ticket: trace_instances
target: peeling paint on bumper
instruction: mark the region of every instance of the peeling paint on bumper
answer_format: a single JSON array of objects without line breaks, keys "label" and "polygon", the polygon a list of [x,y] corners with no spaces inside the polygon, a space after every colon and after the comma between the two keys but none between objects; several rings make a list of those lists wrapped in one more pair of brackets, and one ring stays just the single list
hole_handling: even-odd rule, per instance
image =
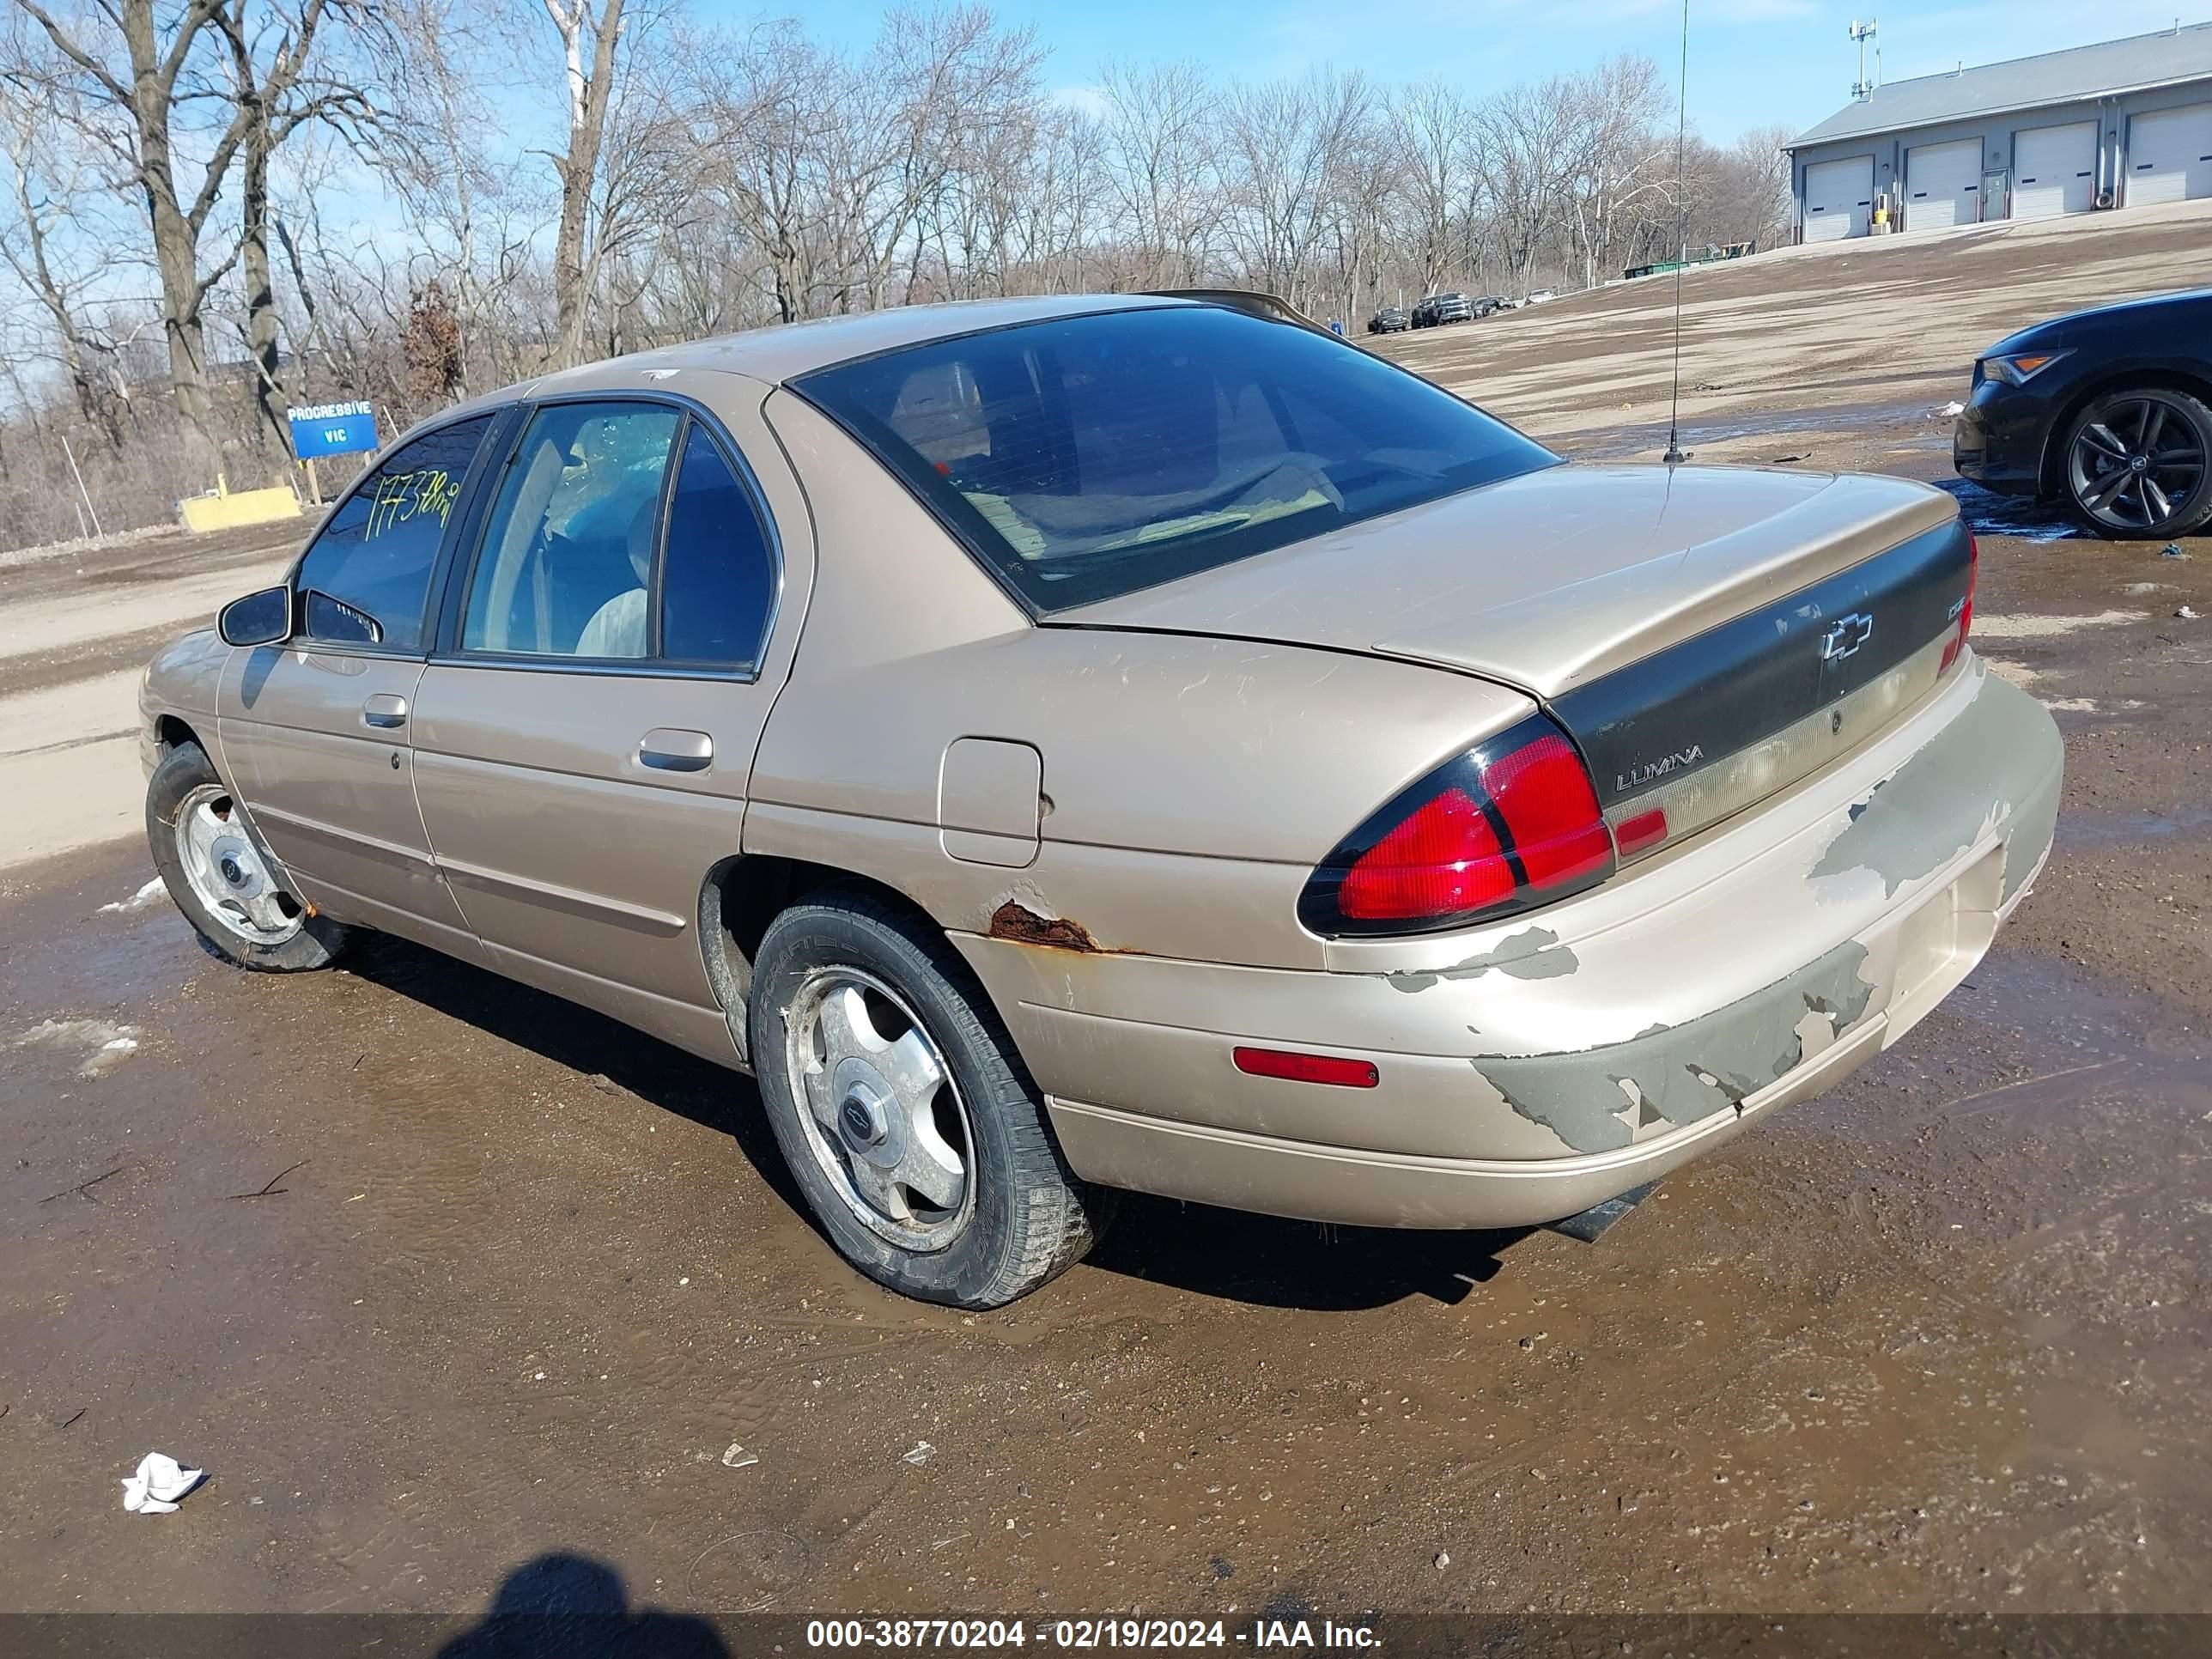
[{"label": "peeling paint on bumper", "polygon": [[[1752,1116],[1832,1086],[1917,1023],[1970,971],[2049,850],[2063,756],[2056,726],[2040,706],[1971,660],[1968,669],[1863,752],[1765,807],[1541,915],[1485,932],[1347,951],[1339,971],[1275,970],[1135,956],[1089,956],[956,933],[1045,1090],[1071,1164],[1091,1179],[1184,1198],[1318,1219],[1413,1226],[1519,1225],[1568,1215],[1674,1167],[1736,1132]],[[1348,1092],[1236,1073],[1230,1051],[1240,1041],[1355,1055],[1376,1064],[1380,1087]]]}]

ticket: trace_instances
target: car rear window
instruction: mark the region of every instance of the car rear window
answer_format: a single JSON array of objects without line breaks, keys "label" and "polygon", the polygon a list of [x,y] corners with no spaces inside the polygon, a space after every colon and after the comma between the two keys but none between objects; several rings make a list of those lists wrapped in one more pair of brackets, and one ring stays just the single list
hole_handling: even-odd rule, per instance
[{"label": "car rear window", "polygon": [[814,372],[794,384],[906,481],[963,541],[1034,608],[1045,613],[1105,599],[1557,463],[1550,452],[1431,383],[1317,331],[1217,307],[1191,306],[1102,313],[951,337]]}]

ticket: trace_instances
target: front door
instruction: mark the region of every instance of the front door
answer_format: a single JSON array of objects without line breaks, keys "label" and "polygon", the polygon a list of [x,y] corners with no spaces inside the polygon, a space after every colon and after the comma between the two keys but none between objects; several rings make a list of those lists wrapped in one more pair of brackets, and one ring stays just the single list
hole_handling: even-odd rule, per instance
[{"label": "front door", "polygon": [[677,403],[603,397],[538,407],[508,464],[460,599],[455,649],[432,660],[418,687],[415,726],[417,796],[440,863],[493,965],[514,976],[604,1009],[687,1046],[726,1058],[728,1037],[697,940],[700,897],[708,871],[738,851],[749,767],[775,689],[760,676],[780,573],[769,526],[736,448],[707,420]]},{"label": "front door", "polygon": [[234,651],[223,673],[217,732],[224,759],[263,838],[295,878],[301,896],[331,914],[472,957],[475,942],[434,862],[415,795],[410,722],[425,659],[431,582],[444,539],[495,415],[483,414],[447,424],[401,447],[364,477],[334,512],[295,568],[295,635],[286,644]]}]

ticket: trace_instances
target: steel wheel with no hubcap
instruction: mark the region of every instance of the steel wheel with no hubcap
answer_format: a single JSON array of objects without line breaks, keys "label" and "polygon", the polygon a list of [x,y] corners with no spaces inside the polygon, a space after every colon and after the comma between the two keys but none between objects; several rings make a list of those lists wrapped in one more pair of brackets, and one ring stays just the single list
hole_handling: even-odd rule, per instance
[{"label": "steel wheel with no hubcap", "polygon": [[942,1250],[957,1238],[974,1212],[975,1196],[967,1109],[942,1052],[908,1004],[883,981],[854,968],[836,967],[817,970],[803,983],[787,1015],[789,1073],[811,1151],[851,1213],[878,1237],[907,1250]]},{"label": "steel wheel with no hubcap", "polygon": [[2079,429],[2067,459],[2069,486],[2080,509],[2100,524],[2122,532],[2153,531],[2179,517],[2203,486],[2207,459],[2206,446],[2184,410],[2160,392],[2146,392],[2116,402]]},{"label": "steel wheel with no hubcap", "polygon": [[196,896],[216,923],[244,942],[261,945],[279,945],[298,933],[306,923],[306,911],[277,885],[240,822],[228,791],[219,785],[204,785],[190,791],[179,804],[175,820],[176,848],[182,869]]}]

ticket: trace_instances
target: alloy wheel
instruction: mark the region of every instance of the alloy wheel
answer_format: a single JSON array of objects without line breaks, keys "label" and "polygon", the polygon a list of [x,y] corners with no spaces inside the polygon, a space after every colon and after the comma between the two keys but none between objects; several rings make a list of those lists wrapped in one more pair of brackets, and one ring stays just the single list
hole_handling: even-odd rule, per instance
[{"label": "alloy wheel", "polygon": [[259,945],[280,945],[299,933],[307,920],[303,908],[279,887],[246,830],[228,791],[219,785],[203,785],[190,791],[180,802],[175,821],[175,843],[181,867],[197,897],[217,924],[246,943]]},{"label": "alloy wheel", "polygon": [[2087,422],[2078,430],[2067,459],[2069,489],[2079,508],[2104,526],[2124,532],[2154,531],[2180,516],[2205,486],[2207,447],[2188,414],[2162,393],[2146,391],[2110,404],[2099,419]]},{"label": "alloy wheel", "polygon": [[800,1119],[814,1158],[854,1216],[878,1237],[908,1251],[944,1249],[957,1237],[974,1211],[973,1153],[966,1108],[944,1054],[906,1000],[884,981],[855,968],[819,969],[802,983],[786,1016],[787,1064],[793,1094],[805,1106]]}]

